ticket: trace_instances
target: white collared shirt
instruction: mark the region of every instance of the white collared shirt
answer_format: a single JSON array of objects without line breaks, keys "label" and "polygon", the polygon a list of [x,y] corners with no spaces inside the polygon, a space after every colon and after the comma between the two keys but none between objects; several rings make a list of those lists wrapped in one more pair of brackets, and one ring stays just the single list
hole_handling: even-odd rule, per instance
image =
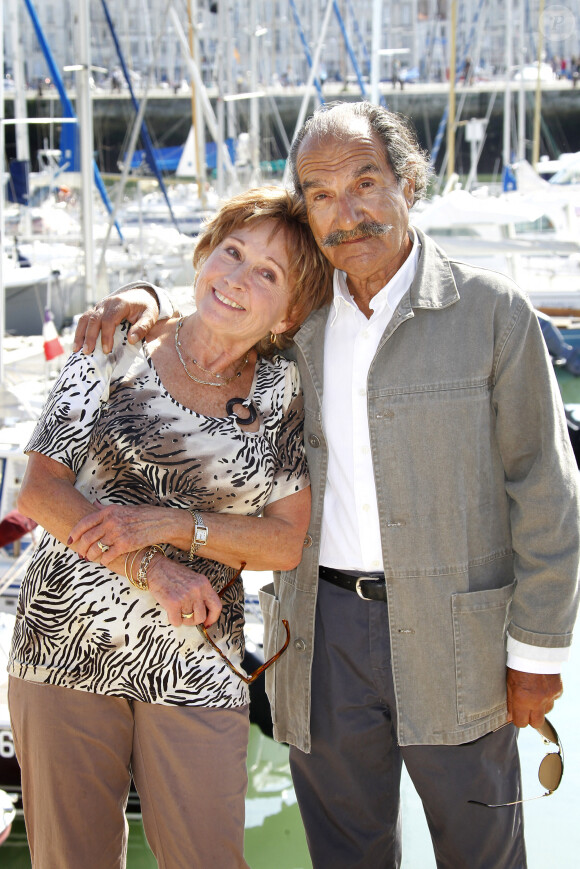
[{"label": "white collared shirt", "polygon": [[403,296],[412,283],[417,268],[420,246],[414,230],[410,226],[409,231],[413,246],[410,254],[395,275],[371,300],[372,315],[369,319],[359,310],[348,289],[345,272],[334,272],[334,298],[326,324],[324,362],[324,383],[322,413],[323,426],[328,445],[328,470],[322,522],[320,562],[323,566],[366,572],[383,572],[380,529],[368,426],[367,385],[368,373],[382,336]]}]

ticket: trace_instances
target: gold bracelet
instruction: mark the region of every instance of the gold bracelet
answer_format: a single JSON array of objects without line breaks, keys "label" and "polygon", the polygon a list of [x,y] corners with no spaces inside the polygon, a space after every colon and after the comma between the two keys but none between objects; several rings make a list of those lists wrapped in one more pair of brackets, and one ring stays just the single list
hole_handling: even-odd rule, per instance
[{"label": "gold bracelet", "polygon": [[[132,570],[134,562],[137,556],[141,549],[131,552],[126,553],[124,566],[125,574],[126,578],[130,581],[132,581]],[[129,566],[129,558],[131,558],[131,562]]]},{"label": "gold bracelet", "polygon": [[138,569],[137,578],[134,582],[134,585],[141,590],[148,590],[147,570],[153,558],[158,551],[165,557],[165,553],[159,545],[155,544],[147,548],[145,554],[142,558]]},{"label": "gold bracelet", "polygon": [[[132,585],[138,589],[143,591],[148,590],[148,585],[146,573],[148,566],[157,550],[165,557],[165,552],[159,545],[155,544],[150,547],[142,547],[132,553],[127,553],[125,561],[125,573],[127,578]],[[133,578],[133,566],[139,554],[145,550],[145,554],[141,560],[137,578]],[[143,575],[141,569],[144,560],[150,552],[149,559],[144,569]],[[131,560],[127,570],[127,561],[131,554]]]},{"label": "gold bracelet", "polygon": [[130,560],[127,578],[128,578],[131,584],[138,588],[135,581],[133,577],[133,567],[136,559],[138,555],[142,550],[142,548],[140,548],[133,552],[131,556],[131,560]]}]

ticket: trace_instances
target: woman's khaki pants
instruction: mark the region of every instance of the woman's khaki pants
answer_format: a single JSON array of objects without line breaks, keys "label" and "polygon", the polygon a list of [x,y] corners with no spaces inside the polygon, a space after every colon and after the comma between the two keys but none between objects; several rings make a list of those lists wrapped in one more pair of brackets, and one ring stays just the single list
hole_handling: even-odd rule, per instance
[{"label": "woman's khaki pants", "polygon": [[215,709],[156,705],[9,678],[9,703],[16,754],[21,767],[24,810],[33,868],[38,869],[119,869],[125,866],[128,830],[124,812],[132,774],[139,793],[146,836],[161,869],[248,869],[243,857],[244,801],[247,784],[246,757],[249,725],[247,709]]}]

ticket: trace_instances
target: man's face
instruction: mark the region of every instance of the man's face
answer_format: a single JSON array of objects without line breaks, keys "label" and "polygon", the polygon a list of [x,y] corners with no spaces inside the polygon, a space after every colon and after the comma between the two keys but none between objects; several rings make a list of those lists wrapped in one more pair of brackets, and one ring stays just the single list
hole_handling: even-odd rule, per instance
[{"label": "man's face", "polygon": [[345,136],[340,139],[330,135],[320,139],[313,136],[306,137],[298,152],[296,168],[304,194],[310,227],[320,248],[335,268],[345,271],[352,283],[372,285],[376,292],[393,276],[407,256],[410,248],[408,240],[408,213],[413,201],[414,186],[411,180],[399,185],[387,160],[382,145],[365,122],[355,119],[351,123]]}]

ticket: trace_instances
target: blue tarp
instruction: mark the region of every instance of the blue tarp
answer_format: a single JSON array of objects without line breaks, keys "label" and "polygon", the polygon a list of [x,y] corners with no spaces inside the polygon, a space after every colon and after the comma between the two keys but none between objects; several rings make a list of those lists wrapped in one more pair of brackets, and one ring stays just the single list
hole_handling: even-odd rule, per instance
[{"label": "blue tarp", "polygon": [[[214,142],[208,142],[206,145],[206,164],[207,168],[213,170],[217,169],[217,144]],[[235,141],[230,138],[225,140],[225,143],[228,149],[232,163],[235,163],[236,155]]]},{"label": "blue tarp", "polygon": [[[165,147],[153,149],[156,162],[159,170],[163,172],[175,172],[179,163],[183,150],[183,146],[176,146],[172,147]],[[210,142],[206,144],[206,165],[208,169],[213,170],[217,169],[217,146],[215,142]],[[130,168],[135,169],[143,168],[148,166],[147,152],[144,150],[135,150]],[[236,150],[234,139],[226,139],[226,144],[233,164],[234,163]],[[124,162],[128,156],[125,152],[123,158]],[[151,166],[148,171],[152,171]]]},{"label": "blue tarp", "polygon": [[[158,169],[162,172],[173,172],[176,170],[183,151],[183,146],[167,147],[154,149],[154,154]],[[148,165],[147,152],[144,150],[135,150],[131,164],[131,169],[136,169]],[[123,158],[126,159],[126,153]],[[152,167],[148,168],[153,171]]]},{"label": "blue tarp", "polygon": [[75,172],[77,173],[81,171],[80,158],[80,149],[78,124],[72,124],[66,123],[61,126],[60,144],[61,154],[60,165],[64,172]]},{"label": "blue tarp", "polygon": [[29,181],[30,163],[26,160],[20,160],[12,159],[9,166],[10,178],[7,187],[7,197],[8,201],[24,205],[29,205]]}]

